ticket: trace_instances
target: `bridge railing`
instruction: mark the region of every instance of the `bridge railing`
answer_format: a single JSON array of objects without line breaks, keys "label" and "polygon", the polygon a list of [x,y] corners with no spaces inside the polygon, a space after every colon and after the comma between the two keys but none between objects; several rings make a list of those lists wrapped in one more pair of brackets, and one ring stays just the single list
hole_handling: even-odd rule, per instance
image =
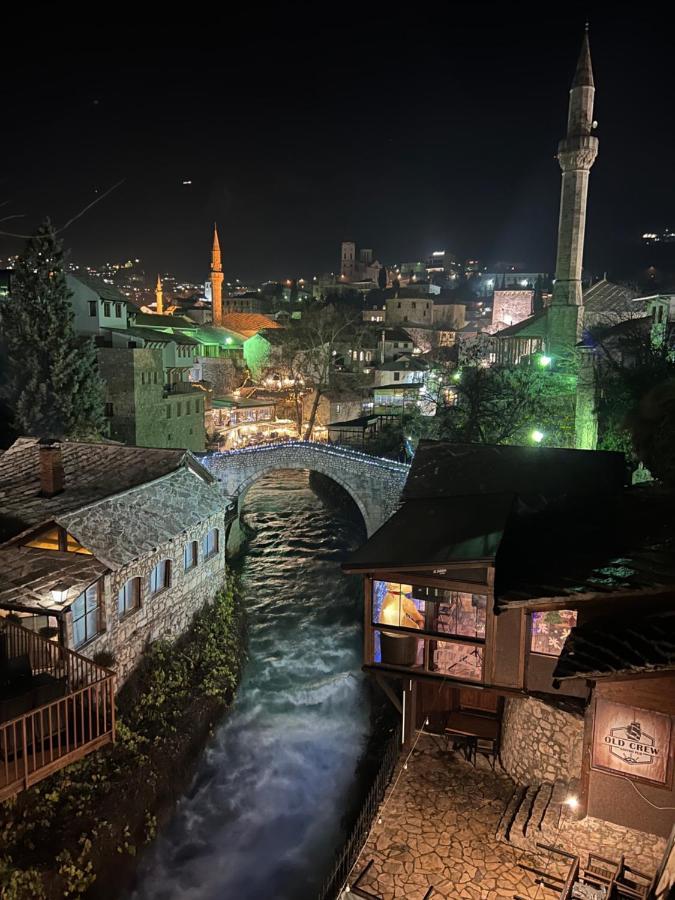
[{"label": "bridge railing", "polygon": [[251,447],[209,453],[206,459],[245,457],[295,448],[305,450],[315,451],[323,455],[375,466],[381,469],[387,469],[394,472],[401,473],[407,472],[411,468],[408,464],[370,454],[340,445],[298,440],[263,444]]}]

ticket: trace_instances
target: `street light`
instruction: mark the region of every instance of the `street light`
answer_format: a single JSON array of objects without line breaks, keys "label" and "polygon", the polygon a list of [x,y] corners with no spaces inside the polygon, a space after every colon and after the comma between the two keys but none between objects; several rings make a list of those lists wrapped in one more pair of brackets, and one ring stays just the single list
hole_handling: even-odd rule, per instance
[{"label": "street light", "polygon": [[539,430],[535,429],[531,434],[531,438],[534,442],[538,444],[542,442],[544,438],[544,433]]},{"label": "street light", "polygon": [[538,362],[541,367],[547,367],[551,365],[552,361],[552,357],[544,354],[539,356]]},{"label": "street light", "polygon": [[69,590],[69,586],[64,584],[56,584],[49,590],[55,603],[62,604],[66,601]]}]

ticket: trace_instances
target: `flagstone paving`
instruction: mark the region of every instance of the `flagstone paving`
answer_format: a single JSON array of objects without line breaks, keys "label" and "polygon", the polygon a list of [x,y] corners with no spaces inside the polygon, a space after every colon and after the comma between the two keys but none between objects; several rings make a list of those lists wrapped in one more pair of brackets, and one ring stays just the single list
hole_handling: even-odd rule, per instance
[{"label": "flagstone paving", "polygon": [[[497,825],[515,786],[510,777],[485,767],[475,768],[456,754],[447,751],[443,739],[422,734],[406,770],[399,764],[377,819],[350,880],[351,885],[372,859],[373,865],[359,886],[386,900],[422,900],[431,885],[434,889],[433,897],[454,900],[491,900],[495,898],[513,898],[515,893],[531,900],[547,900],[555,895],[534,883],[534,876],[519,867],[519,863],[536,866],[561,875],[562,869],[552,869],[548,857],[501,842],[496,837]],[[568,842],[565,832],[573,823],[562,820],[556,846],[575,852],[575,830],[570,830]]]}]

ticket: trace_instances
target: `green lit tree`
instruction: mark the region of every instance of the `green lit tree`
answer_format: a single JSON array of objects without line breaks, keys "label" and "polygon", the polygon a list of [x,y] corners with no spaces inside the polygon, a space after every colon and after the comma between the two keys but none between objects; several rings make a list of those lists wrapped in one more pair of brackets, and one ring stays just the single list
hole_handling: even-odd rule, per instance
[{"label": "green lit tree", "polygon": [[95,352],[91,339],[81,339],[74,333],[72,309],[65,276],[63,249],[48,218],[29,241],[14,270],[10,294],[0,305],[0,332],[3,345],[4,368],[2,389],[16,428],[22,433],[44,437],[99,438],[104,428],[104,400],[103,385],[98,374]]},{"label": "green lit tree", "polygon": [[436,414],[428,420],[427,436],[459,443],[532,444],[534,432],[539,432],[546,446],[571,446],[574,434],[574,380],[567,375],[561,375],[539,365],[536,359],[525,365],[488,365],[492,345],[488,342],[477,342],[462,351],[460,362],[456,353],[442,346],[429,353],[430,371],[425,390],[426,398],[436,404]]}]

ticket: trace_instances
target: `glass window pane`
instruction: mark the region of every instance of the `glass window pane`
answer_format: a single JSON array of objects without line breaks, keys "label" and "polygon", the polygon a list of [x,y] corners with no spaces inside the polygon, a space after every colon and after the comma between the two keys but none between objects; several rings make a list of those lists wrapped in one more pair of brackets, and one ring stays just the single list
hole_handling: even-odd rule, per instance
[{"label": "glass window pane", "polygon": [[532,613],[531,652],[554,656],[559,656],[565,641],[571,630],[576,624],[578,613],[574,610],[557,610],[553,611],[543,611]]},{"label": "glass window pane", "polygon": [[118,597],[118,610],[120,614],[124,613],[126,609],[126,586],[119,590]]},{"label": "glass window pane", "polygon": [[73,603],[71,608],[73,619],[77,619],[81,618],[84,614],[85,610],[85,595],[81,593]]},{"label": "glass window pane", "polygon": [[98,633],[98,610],[94,608],[91,612],[87,613],[86,620],[86,629],[87,639],[90,639]]},{"label": "glass window pane", "polygon": [[81,618],[73,621],[73,630],[74,646],[77,647],[84,643],[86,639],[85,622],[85,618]]},{"label": "glass window pane", "polygon": [[430,665],[431,670],[437,673],[463,679],[478,681],[482,680],[483,647],[455,643],[443,641],[435,641],[431,642]]}]

